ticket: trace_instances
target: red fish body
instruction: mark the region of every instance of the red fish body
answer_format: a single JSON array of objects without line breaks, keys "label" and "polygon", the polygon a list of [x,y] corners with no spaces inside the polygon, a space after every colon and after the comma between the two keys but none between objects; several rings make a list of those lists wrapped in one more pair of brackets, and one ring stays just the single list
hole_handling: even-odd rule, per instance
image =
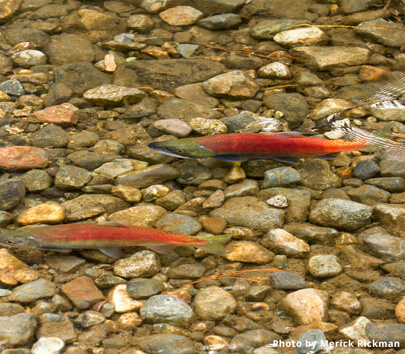
[{"label": "red fish body", "polygon": [[68,224],[48,226],[28,227],[12,231],[6,231],[0,235],[0,243],[20,247],[34,247],[38,248],[62,251],[69,251],[73,249],[94,249],[109,250],[123,247],[138,246],[145,246],[160,252],[166,252],[177,245],[185,245],[197,247],[204,249],[211,253],[220,254],[224,253],[222,243],[229,239],[230,235],[221,235],[203,238],[193,237],[178,233],[173,233],[158,229],[113,223],[120,226],[101,225],[86,223],[78,223],[76,224]]},{"label": "red fish body", "polygon": [[303,136],[302,134],[294,132],[282,133],[262,134],[254,133],[239,133],[205,136],[201,137],[162,141],[149,144],[150,148],[163,153],[180,157],[191,158],[213,157],[219,159],[229,161],[242,161],[252,158],[264,158],[287,161],[288,162],[297,162],[298,158],[303,157],[314,157],[337,153],[344,151],[349,151],[362,149],[368,146],[365,140],[357,141],[330,140]]},{"label": "red fish body", "polygon": [[254,133],[244,133],[240,134],[230,134],[207,136],[195,138],[198,143],[214,151],[217,155],[240,154],[250,154],[257,157],[282,157],[307,157],[350,150],[354,150],[364,148],[364,143],[360,142],[351,142],[339,140],[330,140],[303,136],[299,133],[256,134]]}]

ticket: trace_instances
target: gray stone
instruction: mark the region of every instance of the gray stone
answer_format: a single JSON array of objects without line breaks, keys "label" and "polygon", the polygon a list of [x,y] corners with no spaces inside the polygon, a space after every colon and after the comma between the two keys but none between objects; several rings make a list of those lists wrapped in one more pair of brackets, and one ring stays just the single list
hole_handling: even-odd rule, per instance
[{"label": "gray stone", "polygon": [[368,337],[371,341],[375,341],[378,343],[382,342],[383,343],[392,343],[399,342],[400,347],[403,348],[405,347],[405,324],[400,324],[378,323],[368,323],[365,327],[365,331]]},{"label": "gray stone", "polygon": [[37,323],[36,322],[35,315],[31,313],[23,313],[12,316],[0,316],[0,345],[13,346],[22,346],[28,342],[33,339]]},{"label": "gray stone", "polygon": [[196,314],[204,320],[218,320],[223,318],[227,315],[233,313],[236,308],[236,302],[232,295],[226,291],[216,286],[211,286],[200,291],[196,296],[194,302],[194,307]]},{"label": "gray stone", "polygon": [[202,228],[201,223],[189,216],[184,215],[175,213],[169,213],[160,218],[156,225],[156,227],[163,230],[175,233],[179,233],[187,235],[193,235],[199,232]]},{"label": "gray stone", "polygon": [[307,219],[309,213],[309,209],[311,201],[311,196],[309,191],[297,189],[277,187],[277,188],[264,189],[259,192],[258,197],[267,200],[278,195],[281,195],[287,198],[288,206],[286,209],[286,213],[285,222],[305,222]]},{"label": "gray stone", "polygon": [[212,178],[212,174],[209,168],[202,165],[195,159],[189,159],[182,162],[177,166],[177,170],[180,172],[180,176],[176,179],[179,183],[187,185],[199,185],[205,181]]},{"label": "gray stone", "polygon": [[254,195],[258,193],[259,191],[259,186],[256,180],[245,179],[240,183],[234,184],[228,187],[224,190],[224,195],[226,198],[239,197],[245,196],[248,195]]},{"label": "gray stone", "polygon": [[25,92],[23,87],[19,81],[15,79],[10,79],[12,80],[7,80],[0,83],[0,91],[1,91],[5,93],[16,96],[20,96],[24,94],[24,92]]},{"label": "gray stone", "polygon": [[270,109],[283,112],[285,120],[289,123],[290,128],[294,128],[306,118],[309,112],[309,108],[307,103],[305,99],[301,94],[297,93],[275,93],[266,95],[265,94],[264,100],[264,104]]},{"label": "gray stone", "polygon": [[60,338],[52,337],[42,337],[35,343],[31,350],[32,354],[59,354],[63,348],[65,344]]},{"label": "gray stone", "polygon": [[302,240],[297,238],[286,231],[285,230],[276,228],[277,229],[271,229],[262,239],[262,243],[265,247],[269,248],[274,252],[278,254],[284,254],[289,256],[298,257],[302,257],[306,256],[310,252],[310,248],[308,244]]},{"label": "gray stone", "polygon": [[304,280],[300,275],[286,271],[273,272],[269,277],[272,287],[276,289],[287,290],[297,290],[305,288],[306,284]]},{"label": "gray stone", "polygon": [[69,61],[66,65],[59,66],[54,68],[55,82],[59,84],[63,84],[70,88],[73,92],[78,95],[82,95],[86,91],[91,88],[99,86],[103,84],[107,84],[111,82],[111,80],[108,74],[103,73],[98,70],[89,62],[81,62],[73,63]]},{"label": "gray stone", "polygon": [[36,192],[41,191],[48,188],[52,185],[52,179],[45,171],[41,170],[31,170],[24,174],[23,179],[25,185],[28,191],[32,192]]},{"label": "gray stone", "polygon": [[304,46],[310,46],[326,44],[330,38],[320,28],[314,27],[304,27],[280,32],[274,36],[274,41],[279,44],[289,47]]},{"label": "gray stone", "polygon": [[399,261],[405,259],[405,241],[397,237],[393,236],[388,233],[378,229],[370,229],[365,232],[367,233],[362,239],[362,245],[365,251],[370,254],[380,258],[386,261]]},{"label": "gray stone", "polygon": [[356,27],[356,32],[361,34],[374,40],[378,43],[391,47],[400,47],[405,44],[405,40],[401,33],[405,28],[403,24],[399,23],[392,22],[382,18],[378,18],[359,23],[357,29]]},{"label": "gray stone", "polygon": [[368,49],[357,47],[331,46],[327,47],[310,46],[306,47],[295,47],[292,54],[298,56],[301,62],[305,64],[308,68],[316,70],[327,70],[343,66],[351,66],[367,64],[370,53]]},{"label": "gray stone", "polygon": [[175,119],[180,117],[184,120],[188,120],[194,118],[198,118],[200,117],[210,119],[218,118],[221,116],[217,111],[200,104],[189,101],[183,99],[175,98],[170,98],[160,105],[157,110],[158,114],[161,118],[168,119]]},{"label": "gray stone", "polygon": [[397,278],[390,277],[386,277],[375,281],[368,285],[368,288],[371,294],[375,295],[375,296],[387,298],[405,293],[405,281]]},{"label": "gray stone", "polygon": [[45,126],[38,131],[32,134],[32,142],[33,146],[45,148],[58,148],[67,146],[69,140],[69,136],[67,132],[65,132],[63,128],[54,124],[50,124]]},{"label": "gray stone", "polygon": [[215,97],[221,98],[236,99],[243,99],[250,98],[254,97],[257,92],[259,88],[257,84],[252,81],[251,79],[244,75],[243,71],[238,70],[215,76],[206,81],[204,81],[203,86],[207,93]]},{"label": "gray stone", "polygon": [[11,57],[16,64],[24,68],[30,68],[31,66],[38,65],[42,65],[46,64],[47,60],[47,58],[43,52],[37,50],[27,49],[29,50],[25,50],[12,54]]},{"label": "gray stone", "polygon": [[129,208],[130,204],[119,198],[110,195],[98,194],[94,194],[90,195],[82,195],[76,198],[66,201],[61,204],[66,208],[66,221],[77,221],[93,217],[104,213],[111,214],[120,210]]},{"label": "gray stone", "polygon": [[272,169],[265,172],[265,178],[263,184],[263,188],[274,187],[292,187],[299,183],[301,179],[301,177],[297,170],[291,167],[280,167],[278,168]]},{"label": "gray stone", "polygon": [[172,119],[167,119],[156,121],[153,125],[154,127],[167,133],[178,137],[184,137],[188,136],[191,132],[192,130],[190,126],[182,120],[175,118]]},{"label": "gray stone", "polygon": [[114,213],[109,216],[108,219],[110,221],[125,222],[129,224],[137,226],[150,227],[155,227],[156,223],[162,216],[166,214],[166,210],[159,206],[151,204],[146,203],[142,203],[142,204],[120,211]]},{"label": "gray stone", "polygon": [[90,173],[85,169],[75,166],[65,165],[60,167],[55,177],[55,186],[61,189],[69,189],[67,190],[75,189],[79,189],[81,188],[90,181],[91,177]]},{"label": "gray stone", "polygon": [[370,184],[387,191],[391,193],[397,193],[404,192],[405,190],[405,178],[399,177],[383,177],[379,178],[372,178],[365,180],[365,183]]},{"label": "gray stone", "polygon": [[358,178],[364,181],[365,180],[369,179],[376,176],[380,171],[380,169],[378,165],[372,160],[366,160],[362,161],[359,161],[353,171],[353,176],[354,178]]},{"label": "gray stone", "polygon": [[207,268],[203,265],[198,263],[193,263],[191,264],[182,264],[173,268],[170,268],[167,274],[168,277],[174,279],[196,279],[201,278],[204,274]]},{"label": "gray stone", "polygon": [[300,165],[296,167],[301,176],[301,184],[312,189],[323,190],[336,187],[339,187],[341,183],[339,178],[336,174],[331,171],[329,163],[327,161],[319,159],[307,159]]},{"label": "gray stone", "polygon": [[145,97],[138,103],[127,107],[127,111],[120,116],[120,118],[127,119],[137,119],[150,116],[151,115],[156,113],[157,105],[155,100],[149,97]]},{"label": "gray stone", "polygon": [[190,5],[209,15],[214,14],[221,13],[219,14],[225,13],[229,13],[238,11],[245,3],[244,0],[191,0]]},{"label": "gray stone", "polygon": [[58,65],[71,64],[75,62],[92,62],[95,57],[93,46],[89,40],[79,35],[64,33],[63,34],[52,37],[45,48],[45,52],[49,59],[49,62],[54,65]]},{"label": "gray stone", "polygon": [[121,259],[115,262],[114,267],[114,273],[119,276],[125,278],[146,277],[150,277],[156,274],[160,269],[160,263],[158,258],[156,254],[152,251],[144,250],[145,251],[140,251],[127,258]]},{"label": "gray stone", "polygon": [[312,276],[317,277],[332,277],[337,275],[342,272],[342,267],[339,262],[337,257],[334,255],[317,255],[312,257],[311,257],[308,263],[308,269]]},{"label": "gray stone", "polygon": [[81,258],[71,255],[61,255],[58,254],[54,255],[48,255],[45,261],[48,266],[59,271],[63,273],[72,273],[76,272],[79,268],[85,264],[85,260]]},{"label": "gray stone", "polygon": [[355,202],[342,199],[323,199],[311,210],[309,218],[311,222],[319,225],[352,231],[369,224],[372,214],[373,208],[369,206]]},{"label": "gray stone", "polygon": [[154,295],[146,301],[140,312],[141,317],[144,321],[154,323],[165,323],[181,327],[187,327],[190,323],[193,317],[193,311],[190,306],[176,297],[168,295]]},{"label": "gray stone", "polygon": [[129,186],[137,188],[145,188],[151,186],[149,185],[161,184],[165,182],[179,177],[180,173],[178,169],[170,165],[160,164],[148,167],[136,171],[132,171],[125,173],[121,175],[116,178],[116,184],[119,185]]},{"label": "gray stone", "polygon": [[283,228],[288,232],[301,239],[302,239],[310,244],[319,244],[317,243],[323,244],[331,239],[336,238],[339,234],[339,232],[332,228],[329,228],[317,226],[307,223],[292,223],[286,224]]},{"label": "gray stone", "polygon": [[402,239],[405,234],[404,226],[405,224],[405,205],[401,204],[378,204],[374,206],[374,217],[386,230],[394,235],[402,237]]},{"label": "gray stone", "polygon": [[187,59],[188,58],[192,56],[196,52],[199,47],[198,45],[190,44],[179,44],[177,47],[177,51],[182,57]]},{"label": "gray stone", "polygon": [[230,198],[219,208],[210,212],[210,216],[220,217],[226,220],[230,226],[242,226],[264,232],[266,232],[270,229],[280,227],[283,225],[284,217],[284,211],[272,208],[271,208],[264,202],[255,197],[239,197],[235,198]]},{"label": "gray stone", "polygon": [[114,178],[124,173],[134,170],[145,168],[149,165],[145,162],[136,160],[128,159],[116,159],[111,162],[106,163],[99,167],[94,172],[98,173]]},{"label": "gray stone", "polygon": [[49,281],[45,280],[41,278],[31,283],[24,284],[14,288],[11,295],[9,297],[9,301],[15,301],[25,303],[30,303],[42,298],[48,298],[54,296],[57,292],[55,284]]},{"label": "gray stone", "polygon": [[83,328],[88,328],[99,324],[104,322],[106,318],[102,313],[95,311],[87,311],[83,313],[82,313],[76,318],[75,322],[81,326]]},{"label": "gray stone", "polygon": [[372,205],[376,203],[387,203],[391,195],[392,194],[372,185],[362,185],[360,187],[348,190],[347,193],[353,201],[369,205]]},{"label": "gray stone", "polygon": [[305,354],[310,352],[317,353],[322,353],[328,349],[324,343],[326,343],[326,338],[324,334],[321,330],[317,329],[312,329],[314,330],[309,330],[303,333],[300,337],[297,343],[301,343],[296,345],[295,350],[295,354]]},{"label": "gray stone", "polygon": [[260,22],[256,25],[251,28],[250,33],[254,38],[263,40],[267,40],[272,39],[277,33],[294,28],[294,26],[297,26],[301,24],[307,23],[306,21],[302,21],[291,19],[286,18],[282,19],[277,19],[265,20]]},{"label": "gray stone", "polygon": [[253,329],[255,330],[250,330],[243,333],[238,334],[233,337],[230,344],[233,346],[235,351],[243,353],[244,352],[250,352],[252,348],[257,348],[262,346],[271,344],[275,341],[282,339],[279,335],[273,332],[263,329]]},{"label": "gray stone", "polygon": [[223,30],[232,28],[238,26],[242,21],[242,17],[241,19],[240,15],[229,13],[222,13],[224,14],[220,14],[204,18],[199,21],[198,24],[203,27],[212,30]]},{"label": "gray stone", "polygon": [[405,178],[405,161],[398,159],[385,159],[380,162],[381,174],[382,176],[387,177],[401,177]]},{"label": "gray stone", "polygon": [[84,98],[96,104],[104,106],[113,106],[125,104],[134,104],[139,102],[145,98],[146,94],[142,91],[135,88],[121,86],[117,85],[109,84],[105,84],[88,90],[83,94]]},{"label": "gray stone", "polygon": [[138,344],[142,350],[148,353],[155,353],[176,354],[180,353],[185,354],[194,354],[195,352],[194,343],[188,338],[182,335],[174,334],[155,334],[157,335],[146,336],[142,337],[142,339]]},{"label": "gray stone", "polygon": [[208,79],[223,72],[225,68],[222,63],[201,59],[163,59],[158,61],[142,60],[133,61],[127,64],[128,68],[133,72],[133,76],[137,79],[139,86],[149,86],[158,89],[170,91],[179,86],[200,82]]},{"label": "gray stone", "polygon": [[89,171],[91,171],[99,167],[103,164],[114,160],[120,156],[115,155],[111,155],[101,154],[86,150],[80,150],[82,151],[77,151],[70,154],[66,157],[73,163],[77,166],[84,168]]},{"label": "gray stone", "polygon": [[46,313],[40,316],[40,327],[37,333],[37,337],[55,337],[60,339],[67,343],[70,343],[77,339],[77,335],[74,328],[72,321],[65,317],[61,315],[50,313]]},{"label": "gray stone", "polygon": [[25,196],[25,187],[23,181],[20,179],[11,179],[9,180],[5,180],[0,182],[0,210],[5,211],[11,210],[16,207]]},{"label": "gray stone", "polygon": [[132,298],[137,299],[147,299],[154,295],[158,294],[162,290],[163,286],[160,282],[154,279],[140,278],[135,278],[130,280],[127,284],[127,288],[128,295]]}]

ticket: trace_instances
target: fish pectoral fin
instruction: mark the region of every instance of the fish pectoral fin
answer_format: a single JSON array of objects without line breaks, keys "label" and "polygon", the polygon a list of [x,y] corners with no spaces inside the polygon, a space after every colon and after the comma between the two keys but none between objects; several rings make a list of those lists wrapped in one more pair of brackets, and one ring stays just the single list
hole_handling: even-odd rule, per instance
[{"label": "fish pectoral fin", "polygon": [[123,221],[109,221],[98,224],[99,225],[107,226],[118,227],[128,227],[132,226],[128,223]]},{"label": "fish pectoral fin", "polygon": [[113,258],[118,259],[122,257],[122,253],[120,248],[100,248],[99,251],[108,256]]},{"label": "fish pectoral fin", "polygon": [[336,158],[339,154],[340,153],[328,153],[330,154],[325,154],[321,155],[313,156],[313,158],[324,159],[332,159]]},{"label": "fish pectoral fin", "polygon": [[271,158],[268,158],[276,161],[288,163],[293,164],[297,164],[301,163],[301,162],[300,158],[294,157],[269,157]]},{"label": "fish pectoral fin", "polygon": [[144,246],[150,249],[159,253],[167,253],[173,249],[176,245],[168,244],[146,244],[142,246]]}]

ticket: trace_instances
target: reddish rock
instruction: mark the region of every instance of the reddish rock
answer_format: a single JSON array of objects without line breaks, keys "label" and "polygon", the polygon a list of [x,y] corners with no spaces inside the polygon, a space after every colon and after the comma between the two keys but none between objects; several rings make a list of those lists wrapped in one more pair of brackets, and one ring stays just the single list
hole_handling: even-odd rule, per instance
[{"label": "reddish rock", "polygon": [[91,278],[84,276],[77,278],[70,282],[62,286],[61,289],[66,296],[70,299],[74,306],[80,309],[86,309],[90,307],[100,301],[105,299],[103,295],[93,282]]},{"label": "reddish rock", "polygon": [[8,171],[21,170],[25,170],[37,168],[43,168],[47,167],[48,163],[48,158],[47,153],[43,149],[34,147],[26,146],[11,146],[9,147],[0,148],[0,168]]},{"label": "reddish rock", "polygon": [[63,103],[63,104],[55,106],[50,107],[33,113],[29,116],[39,119],[42,123],[53,123],[58,124],[62,126],[72,126],[76,124],[78,120],[79,116],[79,109],[73,105],[69,103]]}]

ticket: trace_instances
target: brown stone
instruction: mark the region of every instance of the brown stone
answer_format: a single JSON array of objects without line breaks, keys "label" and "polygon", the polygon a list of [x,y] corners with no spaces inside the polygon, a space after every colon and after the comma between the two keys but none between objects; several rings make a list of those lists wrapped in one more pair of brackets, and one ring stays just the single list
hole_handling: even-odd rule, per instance
[{"label": "brown stone", "polygon": [[33,113],[29,116],[39,119],[42,123],[53,123],[58,124],[62,126],[72,126],[76,124],[79,118],[79,110],[80,109],[69,103],[64,103],[57,106],[50,107]]},{"label": "brown stone", "polygon": [[226,227],[227,223],[226,220],[223,219],[219,217],[205,217],[201,222],[204,229],[208,232],[214,234],[221,234]]},{"label": "brown stone", "polygon": [[80,309],[86,309],[98,302],[105,299],[101,291],[97,288],[92,279],[86,276],[81,276],[68,283],[64,284],[61,288],[62,292],[70,299],[74,306]]},{"label": "brown stone", "polygon": [[11,146],[0,148],[0,168],[8,171],[25,170],[37,168],[45,168],[48,164],[48,158],[47,154],[44,149],[28,146]]}]

